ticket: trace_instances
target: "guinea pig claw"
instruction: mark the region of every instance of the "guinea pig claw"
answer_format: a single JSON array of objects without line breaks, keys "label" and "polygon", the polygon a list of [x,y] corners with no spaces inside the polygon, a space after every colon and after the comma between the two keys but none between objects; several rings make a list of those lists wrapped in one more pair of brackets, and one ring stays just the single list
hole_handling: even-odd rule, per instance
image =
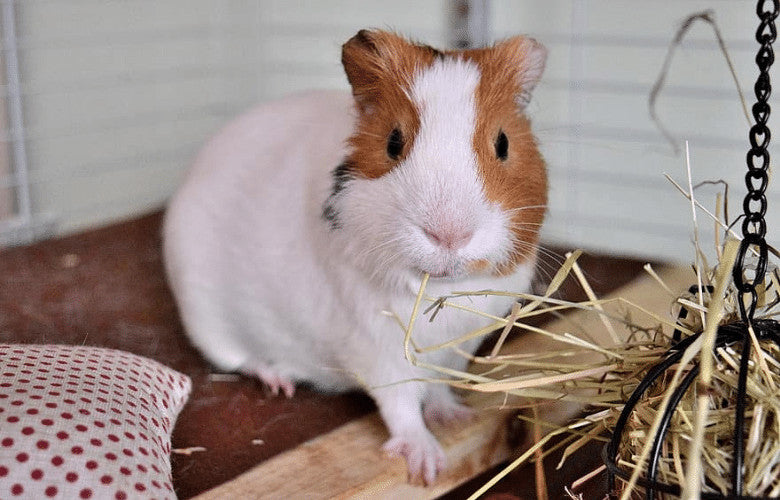
[{"label": "guinea pig claw", "polygon": [[273,396],[278,396],[280,393],[280,389],[288,399],[293,397],[295,390],[295,385],[293,381],[286,377],[280,375],[272,369],[265,366],[262,366],[251,369],[241,370],[245,373],[257,377],[270,391]]},{"label": "guinea pig claw", "polygon": [[425,434],[412,436],[400,436],[392,437],[384,444],[383,449],[387,454],[394,456],[401,456],[406,459],[408,472],[408,479],[410,483],[417,484],[421,482],[428,487],[433,484],[437,476],[446,466],[446,457],[441,447],[433,436],[426,432]]},{"label": "guinea pig claw", "polygon": [[285,395],[288,399],[293,397],[293,396],[295,392],[295,387],[293,383],[289,381],[285,381],[287,382],[281,386]]},{"label": "guinea pig claw", "polygon": [[290,380],[280,376],[262,378],[261,379],[269,389],[274,396],[278,396],[281,390],[288,399],[293,397],[295,390],[295,385]]}]

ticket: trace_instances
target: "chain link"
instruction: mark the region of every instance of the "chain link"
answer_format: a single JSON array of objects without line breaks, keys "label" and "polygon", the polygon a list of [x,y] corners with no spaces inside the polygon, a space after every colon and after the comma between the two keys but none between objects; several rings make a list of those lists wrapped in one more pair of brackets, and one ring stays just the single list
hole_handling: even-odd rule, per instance
[{"label": "chain link", "polygon": [[[774,61],[774,54],[772,46],[777,37],[775,20],[780,12],[780,0],[758,0],[757,5],[757,14],[760,20],[756,35],[756,39],[761,45],[755,58],[759,73],[754,89],[757,102],[751,107],[755,123],[749,131],[750,148],[746,158],[748,171],[745,177],[745,182],[748,192],[743,203],[744,217],[742,225],[743,239],[740,246],[733,272],[734,283],[741,295],[739,304],[742,320],[751,325],[758,300],[758,288],[763,283],[767,267],[768,247],[765,239],[766,233],[766,223],[764,218],[767,207],[766,191],[768,183],[768,172],[770,157],[768,150],[771,134],[767,124],[770,114],[770,106],[767,101],[772,93],[769,70]],[[754,250],[758,255],[751,278],[747,276],[746,256]]]}]

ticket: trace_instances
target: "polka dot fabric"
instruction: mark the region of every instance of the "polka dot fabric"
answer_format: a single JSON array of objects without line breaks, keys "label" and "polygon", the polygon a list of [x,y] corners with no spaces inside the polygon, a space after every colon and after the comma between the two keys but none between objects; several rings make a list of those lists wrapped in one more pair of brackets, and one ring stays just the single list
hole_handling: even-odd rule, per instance
[{"label": "polka dot fabric", "polygon": [[170,434],[177,416],[188,397],[191,385],[188,377],[152,360],[121,351],[99,348],[45,345],[0,345],[0,499],[28,498],[99,499],[175,498],[171,482],[170,455]]}]

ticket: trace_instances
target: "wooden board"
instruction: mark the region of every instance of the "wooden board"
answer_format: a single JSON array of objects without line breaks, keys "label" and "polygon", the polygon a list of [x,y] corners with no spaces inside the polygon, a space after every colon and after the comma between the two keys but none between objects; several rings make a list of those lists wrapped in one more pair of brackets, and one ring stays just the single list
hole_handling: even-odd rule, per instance
[{"label": "wooden board", "polygon": [[[248,472],[197,497],[198,500],[233,498],[249,499],[256,498],[399,498],[410,499],[435,498],[509,457],[510,451],[506,443],[508,413],[492,410],[482,410],[474,421],[459,429],[452,430],[432,429],[445,449],[449,466],[433,486],[426,488],[408,484],[404,459],[385,457],[380,446],[389,437],[379,417],[375,414],[359,419],[264,462]],[[669,317],[673,296],[666,292],[650,276],[644,275],[610,295],[634,301],[664,317]],[[603,345],[610,345],[610,338],[598,315],[577,311],[546,325],[550,331],[578,333],[587,331],[593,340]],[[529,334],[520,336],[505,346],[504,352],[548,352],[559,347],[557,343],[545,337]],[[669,267],[660,269],[659,274],[672,290],[685,290],[695,278],[690,270]],[[477,408],[493,407],[498,401],[497,395],[470,393],[466,399],[471,406]],[[549,420],[558,421],[568,418],[577,408],[566,404],[550,410]],[[654,325],[658,321],[634,315],[633,320],[641,324]],[[617,332],[624,336],[627,332]]]},{"label": "wooden board", "polygon": [[506,418],[497,412],[485,412],[472,424],[449,434],[436,432],[447,453],[450,466],[432,488],[408,485],[405,462],[401,458],[385,456],[380,447],[389,437],[377,413],[354,421],[269,460],[235,479],[199,496],[198,500],[234,498],[304,498],[308,499],[331,498],[431,498],[442,494],[469,478],[508,457],[509,450],[505,444],[505,423],[498,419]]}]

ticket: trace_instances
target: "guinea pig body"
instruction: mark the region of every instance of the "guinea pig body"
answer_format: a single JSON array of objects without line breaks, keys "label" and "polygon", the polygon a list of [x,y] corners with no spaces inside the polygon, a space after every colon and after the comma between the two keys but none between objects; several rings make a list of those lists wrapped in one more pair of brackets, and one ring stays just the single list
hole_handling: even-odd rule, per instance
[{"label": "guinea pig body", "polygon": [[[164,257],[167,272],[188,336],[215,366],[259,377],[274,391],[292,395],[296,382],[306,382],[325,390],[365,389],[375,400],[391,436],[384,449],[406,457],[411,477],[430,483],[444,466],[444,454],[425,422],[458,420],[469,415],[445,385],[419,382],[437,375],[412,365],[405,359],[401,322],[408,322],[423,272],[432,275],[425,294],[436,297],[457,290],[501,289],[526,290],[535,266],[538,232],[546,206],[545,169],[522,109],[544,66],[544,49],[530,39],[518,37],[488,49],[446,54],[383,32],[362,31],[344,46],[343,62],[354,93],[314,92],[262,105],[228,126],[203,149],[168,209],[164,226]],[[430,322],[420,317],[413,334],[420,346],[440,344],[489,323],[477,315],[446,307]],[[462,304],[502,317],[513,305],[510,298],[488,296],[463,299]],[[423,361],[463,370],[467,360],[453,350],[443,349],[416,356]],[[458,346],[473,353],[476,340]]]}]

